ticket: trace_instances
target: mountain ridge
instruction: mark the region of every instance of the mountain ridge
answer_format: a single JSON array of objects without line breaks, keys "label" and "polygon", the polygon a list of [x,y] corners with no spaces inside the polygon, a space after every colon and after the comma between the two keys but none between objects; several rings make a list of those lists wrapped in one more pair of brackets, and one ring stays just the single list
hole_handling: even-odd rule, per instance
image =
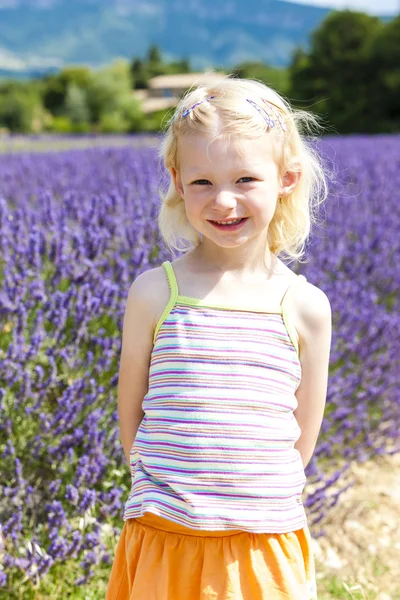
[{"label": "mountain ridge", "polygon": [[131,58],[145,55],[150,44],[158,44],[165,60],[188,58],[193,69],[230,67],[245,61],[262,61],[278,67],[287,66],[295,47],[307,48],[310,34],[329,13],[330,9],[287,2],[283,0],[247,0],[245,4],[240,0],[192,0],[115,0],[111,3],[103,0],[0,0],[0,73],[20,75],[58,70],[68,64],[85,64],[94,68],[108,63],[117,57]]}]

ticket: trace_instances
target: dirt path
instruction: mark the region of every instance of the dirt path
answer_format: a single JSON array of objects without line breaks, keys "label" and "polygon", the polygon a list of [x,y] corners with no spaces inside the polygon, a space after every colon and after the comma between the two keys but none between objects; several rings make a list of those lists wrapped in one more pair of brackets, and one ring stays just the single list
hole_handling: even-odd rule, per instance
[{"label": "dirt path", "polygon": [[[317,565],[318,579],[335,575],[349,585],[359,584],[362,590],[354,594],[354,598],[361,598],[381,600],[400,600],[400,453],[392,456],[379,457],[360,465],[353,463],[350,470],[357,483],[342,495],[337,506],[333,507],[323,527],[327,534],[326,538],[313,539],[313,547]],[[321,580],[321,589],[323,592],[323,585]]]}]

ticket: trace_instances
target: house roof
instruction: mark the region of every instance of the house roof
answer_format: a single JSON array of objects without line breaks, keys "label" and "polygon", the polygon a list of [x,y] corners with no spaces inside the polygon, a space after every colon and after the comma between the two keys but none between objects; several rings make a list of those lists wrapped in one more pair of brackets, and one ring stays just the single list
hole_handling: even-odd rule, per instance
[{"label": "house roof", "polygon": [[139,97],[135,94],[134,94],[141,102],[141,108],[144,113],[151,113],[156,111],[163,110],[174,107],[178,104],[180,98],[176,97],[165,98],[161,97]]},{"label": "house roof", "polygon": [[162,75],[154,77],[149,80],[149,88],[153,89],[172,88],[184,88],[188,89],[192,86],[196,86],[200,85],[204,82],[213,83],[220,81],[221,77],[225,77],[225,73],[205,72],[198,72],[196,73],[188,73],[169,75]]}]

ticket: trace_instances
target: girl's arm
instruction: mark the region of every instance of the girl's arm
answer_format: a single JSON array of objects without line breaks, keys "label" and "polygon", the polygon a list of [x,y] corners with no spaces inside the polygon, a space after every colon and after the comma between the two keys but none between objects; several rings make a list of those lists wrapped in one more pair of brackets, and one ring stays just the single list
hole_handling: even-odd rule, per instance
[{"label": "girl's arm", "polygon": [[138,276],[131,286],[128,295],[124,316],[118,387],[118,410],[121,441],[128,465],[130,461],[130,451],[138,428],[144,416],[142,405],[143,399],[148,390],[148,386],[150,359],[153,345],[154,319],[154,292],[151,288],[152,275],[147,271]]},{"label": "girl's arm", "polygon": [[293,412],[302,431],[301,435],[294,447],[301,453],[304,469],[312,458],[322,423],[326,401],[329,361],[332,330],[332,317],[329,299],[324,292],[309,282],[305,282],[303,286],[300,286],[295,300],[296,326],[299,334],[300,360],[302,371],[301,382],[295,394],[298,402],[298,408]]}]

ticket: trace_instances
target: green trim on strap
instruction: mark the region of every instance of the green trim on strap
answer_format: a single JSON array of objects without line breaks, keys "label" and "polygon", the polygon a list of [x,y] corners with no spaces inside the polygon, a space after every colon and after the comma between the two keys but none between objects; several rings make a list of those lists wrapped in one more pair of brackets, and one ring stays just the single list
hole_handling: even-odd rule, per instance
[{"label": "green trim on strap", "polygon": [[299,350],[298,335],[296,330],[292,323],[289,319],[285,308],[283,304],[282,306],[282,316],[285,323],[288,334],[292,342],[292,343],[296,350],[297,354],[299,354]]},{"label": "green trim on strap", "polygon": [[174,272],[172,266],[169,261],[165,261],[162,265],[165,269],[168,282],[170,289],[170,297],[168,302],[164,310],[157,323],[154,333],[153,340],[153,344],[154,344],[159,330],[162,324],[172,309],[175,304],[178,294],[178,288],[177,283]]},{"label": "green trim on strap", "polygon": [[220,309],[235,311],[240,311],[256,313],[269,314],[281,314],[281,311],[265,311],[261,309],[254,309],[224,304],[211,304],[201,299],[185,296],[178,295],[177,300],[181,303],[186,305]]},{"label": "green trim on strap", "polygon": [[[299,343],[298,334],[291,320],[289,319],[285,304],[285,299],[286,293],[281,303],[282,315],[290,338],[295,348],[298,355],[299,355]],[[298,275],[296,283],[302,280],[307,281],[304,275]]]}]

